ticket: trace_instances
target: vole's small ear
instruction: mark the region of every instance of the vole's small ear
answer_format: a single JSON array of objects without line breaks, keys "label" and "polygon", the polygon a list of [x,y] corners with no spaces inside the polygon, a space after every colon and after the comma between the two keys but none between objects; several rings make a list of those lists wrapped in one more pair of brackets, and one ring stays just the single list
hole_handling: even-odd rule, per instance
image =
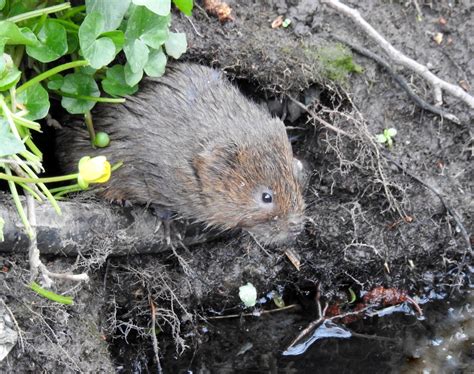
[{"label": "vole's small ear", "polygon": [[228,166],[232,163],[235,156],[232,147],[218,147],[220,146],[212,148],[211,150],[203,150],[194,157],[192,162],[195,173],[203,191],[207,189],[215,189],[216,185],[220,182],[220,179]]}]

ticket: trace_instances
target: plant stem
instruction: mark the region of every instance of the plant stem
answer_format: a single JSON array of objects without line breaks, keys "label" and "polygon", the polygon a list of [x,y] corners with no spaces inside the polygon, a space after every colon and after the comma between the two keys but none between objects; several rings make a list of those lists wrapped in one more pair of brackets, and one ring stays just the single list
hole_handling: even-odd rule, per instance
[{"label": "plant stem", "polygon": [[86,6],[85,5],[81,5],[79,6],[73,7],[70,9],[63,15],[59,18],[70,18],[78,13],[79,13],[86,10]]},{"label": "plant stem", "polygon": [[20,14],[6,19],[6,21],[17,23],[25,20],[38,17],[43,15],[44,14],[48,14],[57,12],[71,8],[71,4],[68,2],[65,3],[49,7],[43,9],[39,9],[32,11]]},{"label": "plant stem", "polygon": [[44,72],[31,79],[19,87],[18,87],[16,91],[17,95],[26,89],[52,76],[62,71],[82,66],[85,66],[89,64],[87,60],[79,60],[68,63],[60,65]]},{"label": "plant stem", "polygon": [[89,110],[84,113],[84,117],[86,125],[89,135],[92,147],[96,148],[95,147],[94,144],[95,136],[95,132],[93,124],[92,116],[90,110]]},{"label": "plant stem", "polygon": [[[32,238],[34,234],[31,227],[23,207],[20,200],[19,195],[14,182],[10,181],[8,181],[9,188],[15,204],[16,208],[26,230],[29,237]],[[4,164],[4,168],[7,174],[7,175],[11,176],[11,172],[9,167],[5,165]]]},{"label": "plant stem", "polygon": [[20,125],[27,128],[31,129],[38,132],[41,132],[41,125],[36,122],[20,117],[14,114],[12,114],[13,121]]},{"label": "plant stem", "polygon": [[66,28],[69,28],[69,31],[71,31],[77,34],[79,29],[79,26],[70,21],[65,20],[63,19],[55,18],[51,18],[51,21],[62,25]]},{"label": "plant stem", "polygon": [[51,91],[61,96],[78,99],[91,101],[107,103],[122,103],[126,101],[124,98],[115,98],[101,97],[89,96],[72,94],[57,90],[53,90]]},{"label": "plant stem", "polygon": [[21,138],[17,128],[14,122],[11,111],[10,110],[6,104],[4,99],[2,95],[0,95],[0,106],[3,111],[3,113],[6,118],[12,132],[18,140],[21,140]]},{"label": "plant stem", "polygon": [[72,305],[73,303],[73,298],[69,296],[65,296],[59,295],[51,291],[47,290],[43,288],[35,282],[31,282],[29,286],[32,290],[41,296],[46,298],[57,303],[63,304],[66,305]]},{"label": "plant stem", "polygon": [[[57,202],[52,195],[49,190],[44,183],[38,183],[37,185],[48,199],[56,211],[58,215],[61,215],[61,210]],[[12,155],[12,159],[17,161],[20,162],[20,167],[22,167],[25,172],[31,177],[29,178],[37,178],[37,177],[33,170],[20,159],[17,155]]]},{"label": "plant stem", "polygon": [[21,177],[10,175],[4,173],[0,173],[0,179],[2,179],[13,182],[18,183],[51,183],[62,182],[64,181],[77,179],[78,174],[72,174],[64,176],[51,177],[41,178],[31,178]]}]

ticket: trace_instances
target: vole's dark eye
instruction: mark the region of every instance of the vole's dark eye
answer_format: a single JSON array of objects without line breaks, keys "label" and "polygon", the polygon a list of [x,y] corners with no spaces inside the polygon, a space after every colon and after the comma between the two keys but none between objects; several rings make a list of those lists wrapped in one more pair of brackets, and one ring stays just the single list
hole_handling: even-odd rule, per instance
[{"label": "vole's dark eye", "polygon": [[262,192],[262,197],[261,197],[263,202],[266,203],[271,203],[272,201],[272,195],[270,193],[266,192],[264,192],[263,194]]}]

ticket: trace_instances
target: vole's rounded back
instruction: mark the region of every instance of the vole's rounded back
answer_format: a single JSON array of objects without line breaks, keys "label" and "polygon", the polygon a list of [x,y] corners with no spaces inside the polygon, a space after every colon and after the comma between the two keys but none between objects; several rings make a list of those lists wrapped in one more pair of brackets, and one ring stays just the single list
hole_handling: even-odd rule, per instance
[{"label": "vole's rounded back", "polygon": [[304,206],[298,178],[298,161],[294,160],[284,125],[279,119],[272,118],[269,113],[247,99],[216,70],[193,64],[177,64],[168,68],[166,75],[158,79],[146,79],[139,92],[120,105],[98,105],[93,114],[95,131],[105,131],[110,135],[111,143],[108,148],[92,150],[85,126],[77,120],[67,122],[58,135],[57,150],[58,158],[67,171],[75,170],[79,159],[85,155],[105,155],[112,163],[124,160],[124,166],[113,172],[111,180],[97,192],[107,199],[156,204],[187,218],[224,229],[243,228],[264,242],[280,242],[301,232]]}]

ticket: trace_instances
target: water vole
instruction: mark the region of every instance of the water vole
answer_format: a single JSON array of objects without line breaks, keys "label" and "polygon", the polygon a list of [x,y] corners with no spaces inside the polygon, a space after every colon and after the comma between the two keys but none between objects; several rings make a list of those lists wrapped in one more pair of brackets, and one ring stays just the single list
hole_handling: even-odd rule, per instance
[{"label": "water vole", "polygon": [[112,200],[124,200],[144,204],[152,203],[185,218],[202,222],[206,225],[224,229],[241,228],[253,234],[256,239],[264,243],[278,243],[294,237],[302,230],[304,205],[299,180],[300,162],[293,158],[292,150],[282,121],[272,117],[267,111],[247,99],[217,70],[194,64],[174,64],[160,79],[146,79],[137,94],[121,105],[98,105],[93,112],[94,126],[97,131],[105,131],[110,135],[111,145],[104,149],[91,149],[89,138],[82,121],[69,121],[58,134],[57,154],[66,171],[77,169],[77,161],[84,155],[106,155],[111,162],[124,161],[124,166],[113,173],[110,181],[97,192],[103,197]]}]

